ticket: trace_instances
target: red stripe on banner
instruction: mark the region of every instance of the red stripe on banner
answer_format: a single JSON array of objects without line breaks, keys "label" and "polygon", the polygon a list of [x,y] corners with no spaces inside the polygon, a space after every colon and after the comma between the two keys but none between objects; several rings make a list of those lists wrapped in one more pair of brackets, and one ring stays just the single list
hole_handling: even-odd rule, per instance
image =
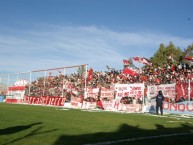
[{"label": "red stripe on banner", "polygon": [[9,91],[24,90],[25,88],[25,86],[11,86],[10,88],[9,86]]},{"label": "red stripe on banner", "polygon": [[5,102],[8,103],[22,103],[22,99],[6,99]]}]

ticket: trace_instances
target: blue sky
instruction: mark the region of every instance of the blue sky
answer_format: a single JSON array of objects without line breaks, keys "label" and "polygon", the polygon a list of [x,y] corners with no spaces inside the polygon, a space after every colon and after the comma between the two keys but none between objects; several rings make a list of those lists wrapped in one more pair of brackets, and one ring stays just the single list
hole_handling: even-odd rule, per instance
[{"label": "blue sky", "polygon": [[167,45],[171,40],[175,46],[180,47],[182,50],[193,43],[193,0],[0,0],[0,74],[21,72],[25,72],[35,70],[83,64],[87,64],[95,70],[100,71],[106,71],[106,64],[117,69],[123,69],[123,64],[122,60],[135,56],[150,57],[158,50],[160,43]]}]

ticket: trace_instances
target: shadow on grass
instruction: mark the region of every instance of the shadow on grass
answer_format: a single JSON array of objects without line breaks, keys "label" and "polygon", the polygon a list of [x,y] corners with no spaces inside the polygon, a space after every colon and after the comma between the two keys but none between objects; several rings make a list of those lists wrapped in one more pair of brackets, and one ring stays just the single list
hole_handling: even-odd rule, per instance
[{"label": "shadow on grass", "polygon": [[5,135],[9,134],[18,133],[18,132],[26,130],[30,128],[35,125],[42,124],[42,122],[39,122],[35,123],[27,125],[23,125],[19,126],[9,127],[4,129],[0,129],[0,135]]},{"label": "shadow on grass", "polygon": [[[0,130],[0,135],[6,135],[16,133],[29,129],[34,126],[37,125],[42,124],[42,122],[38,122],[36,123],[35,123],[23,126],[19,126],[11,127],[3,129]],[[3,144],[4,145],[13,144],[21,140],[25,139],[29,137],[31,137],[35,135],[43,134],[55,131],[58,129],[54,129],[46,131],[41,132],[40,129],[41,131],[43,127],[39,127],[35,129],[31,131],[31,132],[24,136],[19,138],[14,139],[8,142]]]},{"label": "shadow on grass", "polygon": [[[161,140],[165,137],[166,139],[166,137],[170,139],[174,136],[178,139],[180,135],[189,135],[191,140],[189,141],[192,142],[193,132],[193,126],[190,124],[181,124],[181,126],[177,128],[167,128],[162,125],[156,124],[155,123],[156,129],[152,130],[147,130],[139,128],[139,126],[130,126],[126,124],[122,124],[119,129],[115,132],[101,132],[93,134],[73,135],[72,136],[68,135],[63,135],[59,137],[53,145],[85,145],[83,144],[92,145],[99,145],[106,144],[104,145],[111,144],[124,145],[128,144],[131,145],[131,142],[135,144],[134,140],[135,141],[141,140],[140,144],[145,144],[144,139],[151,139],[149,138],[148,137],[152,136],[151,140],[152,139],[156,139],[157,137],[152,137],[154,136],[159,136],[158,139],[161,138]],[[168,143],[164,142],[158,142],[155,140],[155,144],[162,144],[166,145]],[[165,136],[160,136],[161,135],[167,135]],[[177,145],[177,143],[176,142],[175,145]],[[172,144],[174,144],[174,143],[173,141]],[[148,145],[150,144],[149,142]]]}]

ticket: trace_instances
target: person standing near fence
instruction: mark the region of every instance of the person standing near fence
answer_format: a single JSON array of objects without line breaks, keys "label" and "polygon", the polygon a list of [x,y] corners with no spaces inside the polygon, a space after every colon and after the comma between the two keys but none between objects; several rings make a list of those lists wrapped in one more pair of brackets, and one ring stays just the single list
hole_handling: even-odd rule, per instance
[{"label": "person standing near fence", "polygon": [[159,108],[162,116],[163,114],[163,102],[165,98],[163,95],[162,91],[159,91],[157,96],[156,97],[156,114],[160,114],[157,112],[159,112]]}]

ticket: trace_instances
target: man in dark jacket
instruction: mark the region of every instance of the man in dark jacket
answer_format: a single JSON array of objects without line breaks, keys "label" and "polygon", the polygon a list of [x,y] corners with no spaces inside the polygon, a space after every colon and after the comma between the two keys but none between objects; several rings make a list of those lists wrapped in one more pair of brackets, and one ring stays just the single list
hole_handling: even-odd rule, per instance
[{"label": "man in dark jacket", "polygon": [[157,115],[160,107],[161,116],[162,114],[163,116],[163,102],[165,97],[163,96],[162,91],[159,91],[157,96],[156,97],[156,113]]}]

